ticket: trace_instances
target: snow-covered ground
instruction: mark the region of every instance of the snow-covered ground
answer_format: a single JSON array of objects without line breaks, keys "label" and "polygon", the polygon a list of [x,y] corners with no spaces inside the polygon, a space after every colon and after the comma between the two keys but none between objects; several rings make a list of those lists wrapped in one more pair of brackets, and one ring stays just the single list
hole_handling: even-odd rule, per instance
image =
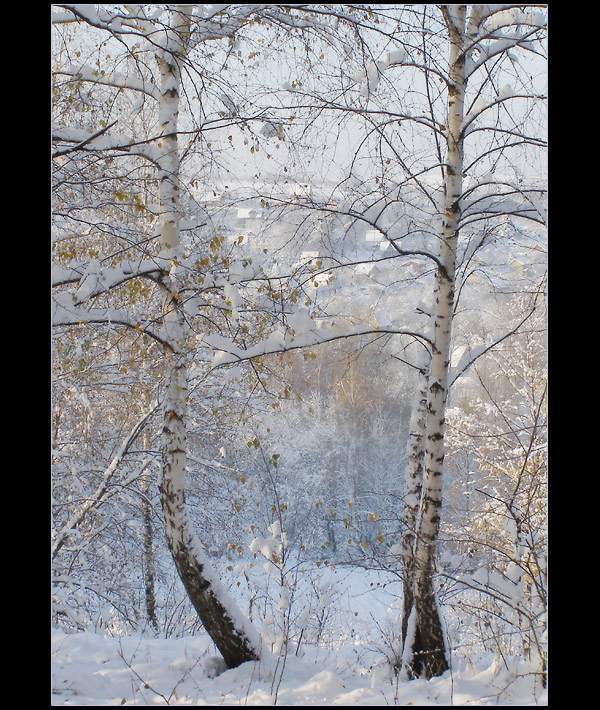
[{"label": "snow-covered ground", "polygon": [[204,637],[157,639],[136,636],[112,638],[90,633],[67,634],[52,630],[52,705],[59,705],[343,705],[528,705],[547,705],[546,690],[534,699],[527,677],[516,679],[505,673],[498,673],[492,666],[478,670],[465,668],[428,681],[420,680],[397,683],[384,664],[375,662],[372,655],[362,656],[352,647],[323,652],[312,650],[302,658],[292,655],[276,663],[247,663],[236,669],[221,671],[220,657],[214,655]]},{"label": "snow-covered ground", "polygon": [[354,570],[348,574],[323,569],[321,602],[327,600],[330,604],[329,632],[335,625],[337,633],[322,634],[320,646],[292,643],[286,655],[269,655],[261,662],[244,664],[239,668],[226,670],[208,637],[202,634],[180,638],[158,638],[142,634],[119,637],[90,632],[68,633],[52,628],[51,704],[56,705],[354,705],[547,705],[547,692],[538,686],[534,693],[533,676],[514,667],[510,671],[488,655],[452,653],[452,669],[441,677],[430,680],[399,681],[385,661],[385,631],[398,618],[393,596],[380,577],[375,579],[372,572]]}]

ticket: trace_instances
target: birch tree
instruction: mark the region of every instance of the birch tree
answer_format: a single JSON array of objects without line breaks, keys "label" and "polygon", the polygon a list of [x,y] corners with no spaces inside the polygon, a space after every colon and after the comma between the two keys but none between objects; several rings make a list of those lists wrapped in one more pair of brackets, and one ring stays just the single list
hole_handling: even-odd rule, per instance
[{"label": "birch tree", "polygon": [[[489,17],[483,7],[473,6],[467,16],[467,6],[441,6],[449,43],[447,122],[444,132],[446,151],[444,170],[442,217],[439,235],[439,257],[432,311],[433,343],[427,378],[426,418],[422,416],[413,426],[412,447],[416,436],[427,435],[423,443],[423,476],[420,490],[417,482],[420,478],[418,468],[411,469],[409,480],[414,483],[407,493],[412,497],[419,493],[419,510],[415,520],[414,506],[407,506],[405,551],[407,566],[404,578],[409,590],[405,597],[405,615],[403,623],[403,665],[410,675],[439,675],[448,668],[443,628],[437,608],[433,578],[435,571],[435,548],[441,519],[445,421],[445,409],[448,396],[452,322],[455,310],[456,271],[459,233],[469,211],[463,185],[465,167],[465,142],[477,109],[468,115],[465,105],[469,75],[498,53],[499,49],[482,49],[481,36],[488,36],[483,23]],[[469,58],[475,46],[483,56],[479,65],[469,64]],[[426,398],[421,393],[417,396],[415,412],[421,410]],[[521,41],[518,36],[498,41],[503,46]],[[534,26],[540,23],[540,16],[530,21]],[[515,16],[508,14],[507,22],[515,22]],[[512,91],[507,90],[504,96],[512,96]]]},{"label": "birch tree", "polygon": [[[58,327],[81,323],[117,324],[148,335],[163,348],[165,386],[163,406],[162,448],[162,474],[159,482],[167,541],[183,584],[206,629],[230,667],[259,656],[259,639],[213,573],[194,532],[185,503],[187,371],[186,328],[182,292],[182,267],[180,155],[178,119],[182,69],[194,44],[230,36],[245,22],[252,11],[250,5],[228,16],[224,22],[211,22],[212,11],[202,8],[192,27],[193,6],[174,6],[166,10],[127,6],[115,11],[96,6],[56,6],[54,21],[59,25],[80,22],[104,32],[107,37],[123,44],[133,36],[139,44],[127,46],[127,54],[133,56],[140,47],[155,58],[158,81],[82,65],[62,65],[56,73],[67,76],[72,86],[80,87],[84,82],[110,87],[119,98],[122,91],[136,92],[158,104],[158,123],[155,136],[137,145],[134,139],[106,133],[118,121],[104,122],[98,130],[87,131],[68,125],[56,125],[53,137],[56,147],[53,158],[60,164],[66,157],[83,153],[137,156],[154,166],[158,188],[156,209],[158,252],[148,260],[142,257],[149,252],[142,248],[135,263],[118,261],[117,267],[102,268],[96,263],[55,268],[55,286],[63,288],[54,296],[54,324]],[[160,328],[154,328],[147,319],[142,322],[123,309],[86,307],[120,285],[146,276],[158,285],[162,295]],[[65,290],[70,283],[76,284],[77,289]],[[57,549],[64,538],[63,534],[56,543]]]},{"label": "birch tree", "polygon": [[[536,6],[456,6],[390,6],[371,9],[371,17],[355,21],[355,31],[366,51],[350,53],[349,68],[342,72],[343,87],[301,87],[298,91],[313,109],[342,116],[357,132],[350,159],[330,197],[330,206],[314,205],[347,217],[347,223],[370,228],[391,251],[389,264],[398,269],[416,257],[420,263],[420,277],[432,290],[416,308],[421,317],[412,333],[420,333],[429,350],[422,358],[410,357],[421,377],[414,403],[406,466],[403,558],[405,597],[400,669],[410,677],[439,675],[448,668],[444,631],[435,596],[435,559],[442,510],[445,412],[449,389],[457,374],[450,372],[453,324],[460,318],[460,297],[479,276],[488,273],[492,285],[499,274],[486,259],[496,247],[495,258],[509,260],[509,232],[520,222],[545,227],[544,151],[545,147],[543,70],[527,64],[527,56],[543,60],[545,16]],[[395,313],[393,319],[414,323],[414,313]],[[352,267],[352,262],[336,262],[334,270]],[[523,174],[530,165],[535,169],[523,180]],[[515,331],[512,325],[497,341]]]}]

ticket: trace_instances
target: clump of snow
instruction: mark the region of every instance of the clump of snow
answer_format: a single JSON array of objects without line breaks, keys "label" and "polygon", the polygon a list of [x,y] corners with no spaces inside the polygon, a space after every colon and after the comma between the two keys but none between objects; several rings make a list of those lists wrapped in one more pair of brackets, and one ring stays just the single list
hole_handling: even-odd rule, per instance
[{"label": "clump of snow", "polygon": [[236,323],[239,317],[239,313],[238,309],[241,303],[241,297],[238,289],[233,285],[228,283],[224,285],[224,294],[227,301],[231,304],[232,314],[232,321]]},{"label": "clump of snow", "polygon": [[506,84],[500,89],[499,93],[499,97],[500,99],[504,99],[512,97],[514,94],[513,88],[510,84]]},{"label": "clump of snow", "polygon": [[407,61],[408,55],[403,48],[398,50],[384,53],[383,57],[377,61],[371,61],[364,67],[354,74],[351,78],[354,83],[359,84],[359,92],[361,96],[368,97],[377,87],[383,74],[388,67],[401,64]]},{"label": "clump of snow", "polygon": [[298,309],[287,316],[287,323],[289,327],[295,331],[298,335],[306,333],[316,329],[315,324],[307,311]]}]

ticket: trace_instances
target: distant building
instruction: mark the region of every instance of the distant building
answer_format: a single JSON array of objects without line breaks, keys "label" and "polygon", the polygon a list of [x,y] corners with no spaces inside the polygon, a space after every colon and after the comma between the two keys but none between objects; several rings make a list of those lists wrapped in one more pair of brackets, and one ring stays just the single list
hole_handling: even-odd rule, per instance
[{"label": "distant building", "polygon": [[258,220],[262,218],[262,212],[254,208],[242,208],[238,207],[236,211],[236,218],[241,221],[253,221]]},{"label": "distant building", "polygon": [[313,201],[313,189],[312,184],[305,182],[295,182],[285,181],[287,182],[277,184],[277,193],[283,192],[283,196],[295,201],[299,200],[303,202]]},{"label": "distant building", "polygon": [[381,275],[381,271],[377,264],[367,262],[359,264],[354,267],[354,273],[357,275],[366,277],[370,279],[375,279]]},{"label": "distant building", "polygon": [[301,254],[301,261],[305,263],[310,261],[319,259],[320,255],[320,251],[303,251]]},{"label": "distant building", "polygon": [[365,234],[365,242],[376,243],[383,242],[384,238],[382,234],[379,230],[368,230]]}]

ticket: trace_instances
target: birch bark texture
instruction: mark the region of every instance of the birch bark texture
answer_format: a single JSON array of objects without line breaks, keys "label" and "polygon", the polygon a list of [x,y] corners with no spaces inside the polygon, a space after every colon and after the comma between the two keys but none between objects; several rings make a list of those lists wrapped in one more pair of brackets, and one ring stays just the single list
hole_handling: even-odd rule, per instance
[{"label": "birch bark texture", "polygon": [[[403,626],[402,672],[409,677],[431,677],[443,674],[449,668],[442,620],[437,603],[434,582],[436,545],[438,541],[442,506],[442,487],[444,452],[445,410],[447,401],[451,335],[454,306],[456,251],[461,213],[460,198],[462,193],[464,100],[466,85],[464,41],[465,37],[466,5],[441,6],[450,42],[448,84],[448,101],[447,150],[442,211],[433,313],[432,351],[426,387],[427,394],[425,436],[423,443],[423,475],[418,513],[415,517],[409,506],[408,523],[414,526],[414,534],[406,533],[405,560],[409,565],[404,574],[406,587]],[[409,493],[414,494],[417,489],[418,470],[414,468],[411,476]],[[412,450],[413,468],[419,456]]]},{"label": "birch bark texture", "polygon": [[423,479],[424,451],[424,443],[426,434],[427,412],[427,391],[429,362],[420,369],[418,385],[413,399],[410,424],[406,450],[406,464],[404,476],[404,486],[402,528],[402,573],[404,601],[403,605],[404,611],[402,620],[401,637],[406,648],[410,645],[406,643],[409,625],[409,617],[413,607],[413,583],[415,567],[414,561],[415,539]]},{"label": "birch bark texture", "polygon": [[167,35],[164,47],[155,53],[161,76],[159,117],[161,126],[159,169],[160,173],[160,235],[163,263],[170,265],[162,273],[166,383],[162,435],[162,469],[159,485],[167,542],[179,575],[199,618],[229,667],[235,667],[246,661],[259,659],[259,637],[214,574],[194,531],[185,502],[186,450],[186,407],[188,398],[186,332],[182,301],[179,294],[180,280],[179,266],[183,259],[179,222],[180,216],[178,128],[178,115],[182,64],[185,59],[190,30],[192,6],[175,6],[171,14],[171,24],[166,29]]}]

